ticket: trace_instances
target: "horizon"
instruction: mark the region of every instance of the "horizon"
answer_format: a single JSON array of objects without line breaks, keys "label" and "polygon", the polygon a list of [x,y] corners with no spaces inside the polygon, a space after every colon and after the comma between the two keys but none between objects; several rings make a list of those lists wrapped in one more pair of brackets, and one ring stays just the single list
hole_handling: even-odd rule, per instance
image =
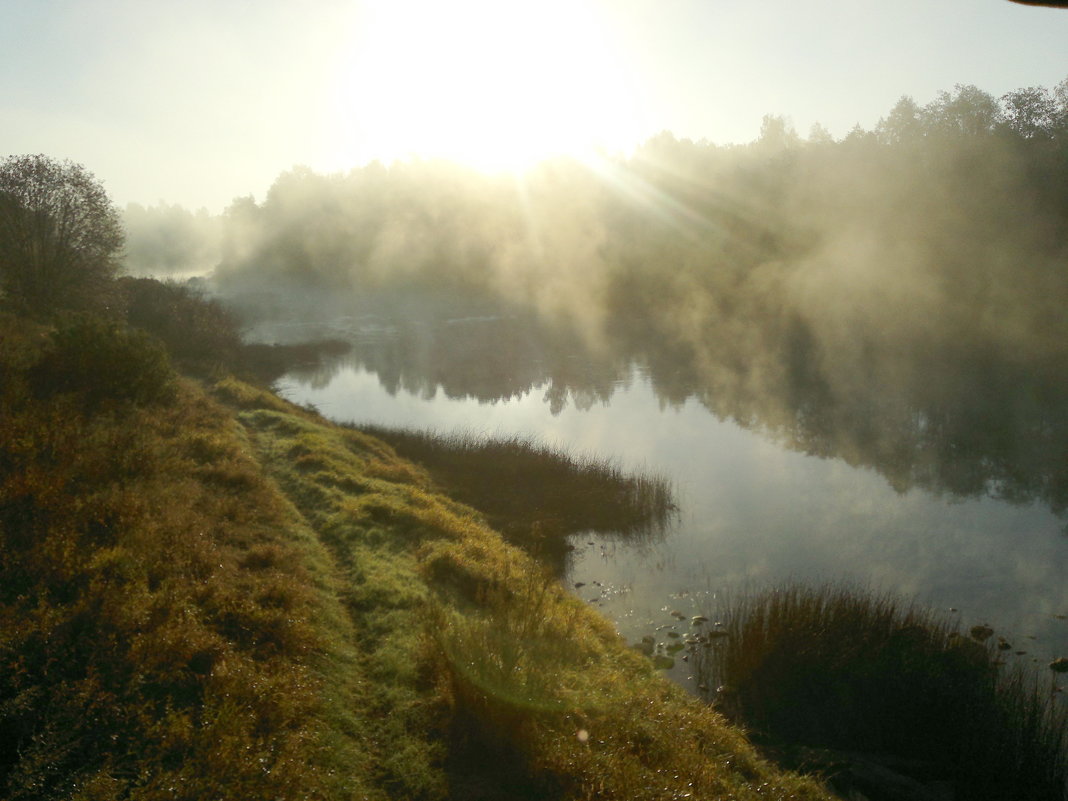
[{"label": "horizon", "polygon": [[726,145],[754,141],[765,114],[786,117],[803,138],[817,122],[839,140],[856,125],[870,131],[903,94],[924,105],[959,84],[976,86],[996,97],[1027,86],[1053,87],[1068,76],[1068,12],[995,0],[953,0],[932,9],[916,0],[889,8],[871,0],[844,8],[827,0],[768,11],[733,2],[681,0],[666,7],[648,2],[548,2],[532,7],[468,0],[445,7],[416,0],[322,0],[312,12],[288,0],[274,0],[251,10],[197,0],[179,9],[148,7],[125,0],[52,1],[15,8],[1,38],[5,63],[0,90],[7,99],[0,111],[6,153],[39,153],[81,163],[100,179],[118,206],[165,204],[218,213],[240,196],[262,200],[276,176],[300,164],[322,173],[342,172],[377,161],[444,158],[485,170],[519,169],[556,154],[585,158],[599,149],[621,154],[665,130],[682,139]]}]

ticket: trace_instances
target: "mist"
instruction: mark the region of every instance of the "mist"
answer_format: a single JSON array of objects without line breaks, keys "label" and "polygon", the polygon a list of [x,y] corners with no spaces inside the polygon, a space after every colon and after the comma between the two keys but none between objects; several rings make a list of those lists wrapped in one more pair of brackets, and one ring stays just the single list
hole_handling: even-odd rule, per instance
[{"label": "mist", "polygon": [[203,209],[193,213],[178,205],[161,204],[146,207],[135,203],[127,204],[123,216],[127,237],[125,260],[127,272],[137,277],[156,276],[183,278],[208,274],[217,266],[220,254],[222,220]]},{"label": "mist", "polygon": [[[139,271],[198,271],[212,261],[214,289],[242,309],[250,325],[282,319],[327,322],[332,316],[364,315],[406,331],[387,348],[364,343],[347,358],[375,370],[392,389],[499,400],[543,386],[553,408],[608,399],[631,365],[642,365],[665,405],[696,398],[718,417],[762,430],[796,450],[873,467],[901,492],[915,485],[961,497],[988,494],[1019,502],[1038,499],[1060,514],[1068,505],[1068,478],[1059,444],[1068,437],[1068,315],[1068,80],[1050,91],[1033,87],[995,98],[972,86],[957,86],[922,105],[904,96],[870,132],[858,127],[837,142],[818,126],[804,139],[784,117],[766,116],[757,141],[726,147],[659,134],[628,158],[547,161],[521,176],[486,174],[437,160],[376,164],[329,176],[298,167],[280,175],[262,202],[240,198],[218,219],[167,209],[128,209],[131,261]],[[445,323],[472,314],[502,320],[496,337],[467,342]]]}]

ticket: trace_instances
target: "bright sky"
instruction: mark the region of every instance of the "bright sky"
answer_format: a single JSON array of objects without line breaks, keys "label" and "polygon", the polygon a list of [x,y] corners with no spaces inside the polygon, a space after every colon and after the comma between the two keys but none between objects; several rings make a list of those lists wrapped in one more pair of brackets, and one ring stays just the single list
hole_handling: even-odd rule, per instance
[{"label": "bright sky", "polygon": [[995,95],[1026,86],[1053,86],[1068,76],[1068,11],[1017,5],[1004,0],[769,0],[536,0],[182,0],[0,0],[0,154],[40,152],[81,162],[101,179],[117,203],[162,201],[219,212],[237,195],[262,196],[278,174],[298,163],[328,172],[412,155],[453,157],[484,168],[517,167],[550,153],[626,149],[658,131],[721,143],[751,141],[765,113],[785,114],[803,136],[817,120],[839,138],[857,123],[868,129],[905,93],[923,104],[958,83],[973,84]]}]

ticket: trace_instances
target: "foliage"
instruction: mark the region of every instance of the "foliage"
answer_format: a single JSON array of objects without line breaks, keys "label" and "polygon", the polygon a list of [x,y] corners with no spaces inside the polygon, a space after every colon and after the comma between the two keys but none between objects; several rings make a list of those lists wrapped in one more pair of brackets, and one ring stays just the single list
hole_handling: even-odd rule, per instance
[{"label": "foliage", "polygon": [[268,383],[292,369],[316,364],[326,356],[339,355],[349,350],[348,342],[329,340],[287,345],[271,345],[243,342],[238,314],[220,300],[208,296],[200,286],[191,281],[183,284],[148,278],[123,277],[117,282],[125,300],[128,324],[147,332],[164,343],[173,363],[187,373],[199,376],[219,375],[231,371]]},{"label": "foliage", "polygon": [[47,398],[60,394],[74,394],[78,403],[88,410],[95,410],[104,403],[156,404],[167,399],[171,393],[174,377],[167,354],[159,342],[142,332],[130,329],[112,320],[89,315],[70,318],[53,331],[48,345],[28,374],[31,387],[38,397]]},{"label": "foliage", "polygon": [[117,274],[124,236],[120,218],[100,183],[82,166],[68,161],[60,162],[43,155],[9,156],[0,165],[0,289],[9,304],[21,311],[46,316],[59,309],[105,309],[114,304],[112,279]]},{"label": "foliage", "polygon": [[202,372],[221,366],[232,367],[242,347],[239,323],[233,313],[217,300],[209,298],[189,284],[169,283],[150,278],[122,278],[119,283],[125,297],[129,324],[152,334],[164,343],[175,362],[189,369]]},{"label": "foliage", "polygon": [[954,783],[962,797],[978,799],[1061,799],[1068,793],[1068,712],[1051,700],[1050,687],[1028,673],[1000,668],[996,651],[960,634],[955,625],[927,611],[903,604],[890,596],[877,596],[843,587],[810,587],[791,585],[743,597],[726,608],[726,627],[710,649],[701,649],[698,672],[706,686],[723,685],[722,698],[748,727],[768,733],[776,742],[887,754],[928,764]]}]

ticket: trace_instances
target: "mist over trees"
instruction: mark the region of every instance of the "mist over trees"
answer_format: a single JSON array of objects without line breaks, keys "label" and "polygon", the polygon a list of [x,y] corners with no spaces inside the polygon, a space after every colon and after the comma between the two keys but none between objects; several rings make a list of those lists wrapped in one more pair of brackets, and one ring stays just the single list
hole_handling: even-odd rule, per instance
[{"label": "mist over trees", "polygon": [[[220,285],[290,280],[361,292],[389,285],[473,288],[498,297],[553,306],[582,279],[593,294],[622,281],[636,270],[665,279],[662,289],[683,280],[707,280],[785,258],[796,266],[847,239],[858,252],[852,262],[868,274],[876,264],[921,262],[939,272],[955,262],[998,261],[988,246],[1013,258],[1058,252],[1068,200],[1068,83],[1051,91],[1033,87],[1009,93],[999,100],[972,86],[959,86],[923,106],[904,96],[870,132],[856,128],[839,142],[818,126],[803,140],[783,117],[766,116],[756,142],[733,147],[677,139],[667,132],[646,142],[633,157],[592,167],[564,160],[544,164],[522,179],[487,175],[442,162],[377,163],[343,174],[321,175],[300,166],[280,176],[262,203],[240,198],[221,217],[218,234],[196,236],[188,213],[175,208],[127,209],[131,252],[144,252],[170,269],[189,268],[214,251]],[[152,235],[166,244],[154,247],[138,233],[153,216]],[[168,242],[179,242],[197,257],[183,259]]]},{"label": "mist over trees", "polygon": [[168,276],[181,277],[185,275],[210,272],[217,264],[221,234],[221,219],[209,215],[204,208],[194,213],[178,205],[160,204],[146,207],[135,203],[128,204],[122,215],[127,234],[125,264],[128,273],[139,276]]}]

